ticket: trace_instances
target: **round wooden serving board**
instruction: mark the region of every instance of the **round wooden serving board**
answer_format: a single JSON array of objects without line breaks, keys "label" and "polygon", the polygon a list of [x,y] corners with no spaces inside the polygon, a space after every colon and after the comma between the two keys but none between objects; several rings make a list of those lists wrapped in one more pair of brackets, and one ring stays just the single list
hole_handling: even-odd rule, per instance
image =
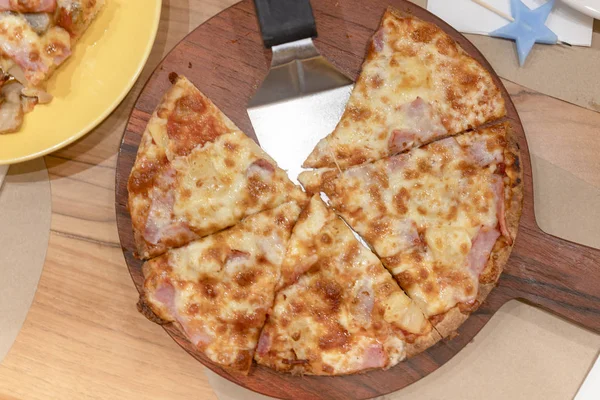
[{"label": "round wooden serving board", "polygon": [[[513,252],[497,287],[478,310],[461,326],[455,338],[443,341],[421,354],[385,371],[377,370],[362,374],[338,377],[291,376],[255,366],[247,376],[232,373],[212,363],[195,349],[176,328],[168,325],[164,328],[183,348],[209,368],[224,377],[247,388],[273,397],[301,399],[326,398],[331,399],[370,398],[401,389],[432,372],[445,363],[466,345],[506,301],[517,298],[545,308],[565,318],[600,333],[600,251],[562,240],[542,232],[535,222],[530,157],[524,132],[516,110],[501,82],[485,59],[467,39],[437,17],[407,1],[399,0],[312,0],[319,36],[314,42],[322,54],[350,77],[356,78],[365,55],[367,43],[376,28],[385,9],[390,5],[438,25],[457,41],[467,52],[493,73],[496,83],[502,90],[511,123],[519,138],[525,189],[523,215]],[[118,161],[116,181],[116,206],[119,234],[126,261],[137,290],[142,288],[141,262],[133,257],[134,244],[130,218],[127,208],[127,180],[135,158],[141,135],[155,107],[170,84],[168,76],[171,71],[186,76],[247,134],[254,137],[253,130],[246,112],[246,104],[269,70],[271,52],[263,47],[252,1],[245,0],[224,11],[200,26],[183,40],[162,62],[147,83],[132,113],[122,141]]]}]

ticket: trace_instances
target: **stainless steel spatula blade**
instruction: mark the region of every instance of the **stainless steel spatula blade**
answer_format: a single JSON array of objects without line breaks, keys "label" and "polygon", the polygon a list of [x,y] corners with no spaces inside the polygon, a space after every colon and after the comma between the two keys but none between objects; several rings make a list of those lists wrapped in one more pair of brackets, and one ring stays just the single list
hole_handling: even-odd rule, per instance
[{"label": "stainless steel spatula blade", "polygon": [[316,36],[315,24],[309,0],[255,0],[257,11],[265,45],[272,46],[272,59],[270,71],[248,105],[248,113],[261,146],[268,153],[273,157],[280,167],[287,171],[290,178],[295,181],[301,170],[301,165],[320,139],[332,131],[340,118],[354,83],[319,54],[310,37]]}]

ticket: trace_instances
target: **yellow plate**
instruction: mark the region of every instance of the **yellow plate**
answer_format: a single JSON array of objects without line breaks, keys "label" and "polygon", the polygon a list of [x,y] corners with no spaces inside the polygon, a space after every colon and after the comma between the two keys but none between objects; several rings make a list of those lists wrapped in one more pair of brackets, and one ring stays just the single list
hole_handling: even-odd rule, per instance
[{"label": "yellow plate", "polygon": [[105,6],[75,47],[72,55],[54,74],[48,84],[48,91],[55,97],[50,104],[37,106],[33,111],[25,116],[25,121],[20,131],[12,134],[0,135],[0,165],[23,161],[38,157],[60,149],[86,134],[106,118],[119,104],[127,94],[139,76],[151,51],[157,31],[160,18],[161,0],[106,0]]}]

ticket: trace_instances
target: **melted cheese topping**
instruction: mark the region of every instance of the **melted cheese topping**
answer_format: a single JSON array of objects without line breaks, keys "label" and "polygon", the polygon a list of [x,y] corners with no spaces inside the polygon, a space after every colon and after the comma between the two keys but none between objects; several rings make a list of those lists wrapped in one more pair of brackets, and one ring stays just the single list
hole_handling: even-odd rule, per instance
[{"label": "melted cheese topping", "polygon": [[175,199],[172,218],[184,220],[199,234],[209,233],[223,226],[229,226],[246,216],[285,202],[296,192],[301,199],[300,191],[289,180],[284,171],[276,168],[276,163],[258,147],[255,142],[239,131],[219,136],[215,141],[195,150],[186,158],[178,158],[171,163],[177,172]]},{"label": "melted cheese topping", "polygon": [[[375,255],[356,240],[348,227],[326,207],[319,197],[315,195],[294,229],[286,257],[282,267],[282,290],[277,294],[273,309],[263,330],[255,358],[258,363],[283,371],[320,375],[347,374],[374,368],[389,368],[405,358],[408,335],[410,340],[428,333],[431,327],[421,312],[400,289]],[[306,264],[307,258],[313,262]]]},{"label": "melted cheese topping", "polygon": [[272,306],[275,285],[280,275],[280,268],[292,228],[300,212],[300,207],[294,203],[286,203],[273,210],[253,215],[234,227],[167,253],[146,263],[143,268],[145,280],[144,287],[144,299],[158,316],[167,321],[175,321],[180,325],[190,341],[216,363],[246,371],[250,366],[261,328],[264,323],[267,311]]},{"label": "melted cheese topping", "polygon": [[480,232],[498,229],[497,184],[499,177],[495,172],[503,156],[505,124],[490,129],[472,132],[456,138],[449,138],[370,164],[351,168],[340,174],[331,170],[303,173],[299,180],[310,190],[321,186],[333,205],[355,230],[371,245],[413,300],[430,316],[445,312],[459,303],[473,302],[477,295],[480,266],[475,266],[469,257],[472,245]]},{"label": "melted cheese topping", "polygon": [[148,123],[129,182],[129,204],[139,253],[142,257],[147,258],[160,254],[170,247],[178,247],[196,238],[204,236],[233,225],[246,216],[275,207],[290,200],[305,201],[305,195],[257,144],[237,129],[233,123],[208,99],[186,79],[181,76],[165,96]]},{"label": "melted cheese topping", "polygon": [[319,143],[305,162],[304,167],[317,168],[338,166],[342,169],[368,161],[373,161],[431,141],[442,136],[458,133],[504,115],[505,111],[503,100],[489,73],[476,61],[465,53],[449,36],[436,26],[411,16],[400,17],[389,11],[383,17],[379,30],[374,34],[367,57],[341,120],[333,132]]}]

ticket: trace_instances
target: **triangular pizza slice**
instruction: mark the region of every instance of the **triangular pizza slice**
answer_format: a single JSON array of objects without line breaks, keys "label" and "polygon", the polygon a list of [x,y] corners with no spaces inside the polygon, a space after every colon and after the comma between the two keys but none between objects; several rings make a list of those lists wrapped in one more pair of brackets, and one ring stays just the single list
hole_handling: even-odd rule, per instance
[{"label": "triangular pizza slice", "polygon": [[305,197],[301,189],[290,181],[286,174],[255,142],[240,131],[218,108],[184,77],[174,77],[173,86],[169,89],[154,112],[143,134],[135,163],[128,181],[129,205],[138,257],[147,259],[159,255],[168,249],[181,246],[191,241],[233,225],[246,216],[265,210],[274,208],[287,201],[295,200],[302,201]]},{"label": "triangular pizza slice", "polygon": [[261,334],[255,356],[258,363],[283,372],[320,375],[337,375],[354,373],[376,368],[389,368],[405,358],[421,351],[437,342],[441,338],[418,308],[403,292],[375,255],[355,238],[351,230],[315,195],[295,226],[281,272],[280,290]]},{"label": "triangular pizza slice", "polygon": [[320,141],[304,163],[305,168],[337,167],[343,169],[366,162],[374,161],[432,141],[439,138],[459,133],[505,115],[505,107],[501,93],[487,70],[468,54],[449,36],[434,24],[388,9],[382,19],[380,26],[372,38],[365,61],[341,120],[332,133]]},{"label": "triangular pizza slice", "polygon": [[504,123],[441,140],[411,151],[374,162],[350,168],[342,172],[334,169],[305,172],[298,177],[309,192],[323,191],[329,198],[333,207],[372,247],[406,292],[421,308],[444,337],[458,327],[472,310],[476,309],[497,280],[508,257],[516,232],[521,211],[523,187],[517,146],[508,124]]},{"label": "triangular pizza slice", "polygon": [[245,372],[249,370],[262,326],[265,320],[267,311],[273,303],[275,288],[280,276],[280,267],[284,257],[291,232],[301,210],[300,205],[290,201],[274,209],[249,216],[236,226],[168,252],[145,263],[143,267],[144,284],[138,307],[149,319],[161,323],[171,322],[177,325],[195,347],[214,362],[226,367]]}]

